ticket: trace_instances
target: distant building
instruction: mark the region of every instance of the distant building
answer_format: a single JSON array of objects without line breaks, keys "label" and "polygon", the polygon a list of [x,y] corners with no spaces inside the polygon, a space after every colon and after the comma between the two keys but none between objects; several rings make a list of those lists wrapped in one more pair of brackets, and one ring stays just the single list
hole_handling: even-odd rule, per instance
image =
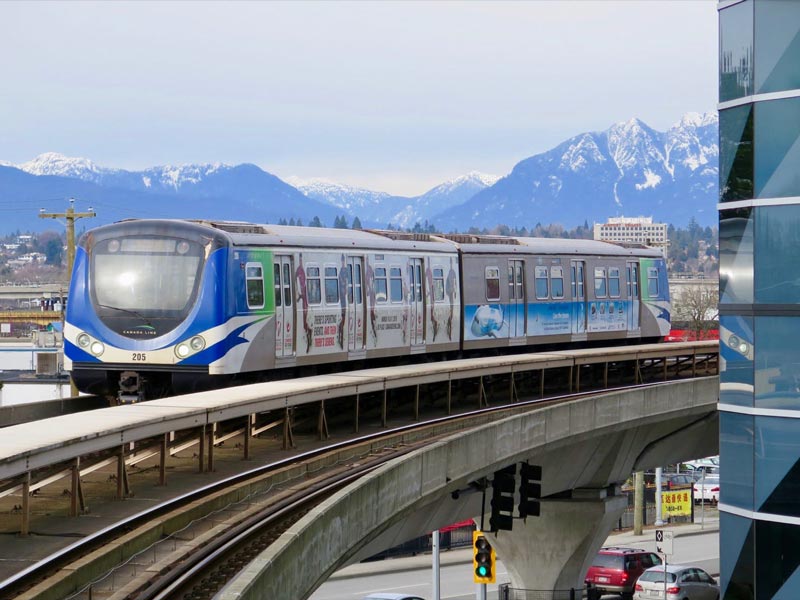
[{"label": "distant building", "polygon": [[666,256],[668,244],[667,223],[654,223],[652,217],[637,217],[633,218],[619,217],[613,217],[608,219],[607,223],[599,224],[594,224],[594,239],[604,241],[620,243],[633,243],[662,249],[662,253]]}]

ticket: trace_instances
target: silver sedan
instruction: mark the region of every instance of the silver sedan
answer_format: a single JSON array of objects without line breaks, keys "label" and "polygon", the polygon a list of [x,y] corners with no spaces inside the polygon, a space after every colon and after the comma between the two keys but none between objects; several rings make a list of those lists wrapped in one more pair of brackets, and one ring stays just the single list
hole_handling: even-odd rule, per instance
[{"label": "silver sedan", "polygon": [[718,584],[707,572],[700,568],[686,565],[668,565],[665,573],[663,564],[646,569],[638,580],[635,586],[634,600],[718,600],[720,590]]}]

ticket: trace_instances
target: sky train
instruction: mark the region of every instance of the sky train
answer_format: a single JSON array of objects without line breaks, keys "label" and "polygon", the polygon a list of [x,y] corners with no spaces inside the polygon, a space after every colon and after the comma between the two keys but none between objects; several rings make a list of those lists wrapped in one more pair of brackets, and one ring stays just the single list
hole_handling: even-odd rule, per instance
[{"label": "sky train", "polygon": [[79,239],[65,320],[65,363],[80,390],[129,401],[220,386],[225,379],[267,380],[279,370],[422,354],[603,341],[633,343],[662,339],[670,330],[670,307],[666,265],[660,251],[594,241],[448,234],[436,235],[185,220],[128,220],[91,230]]}]

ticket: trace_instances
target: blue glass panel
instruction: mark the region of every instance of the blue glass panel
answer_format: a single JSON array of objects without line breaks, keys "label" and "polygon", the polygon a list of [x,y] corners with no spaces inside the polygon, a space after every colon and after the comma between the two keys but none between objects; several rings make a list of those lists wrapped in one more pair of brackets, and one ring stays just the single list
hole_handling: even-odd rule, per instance
[{"label": "blue glass panel", "polygon": [[758,124],[758,130],[755,142],[755,198],[774,198],[800,195],[800,133],[800,98],[788,98],[758,103],[755,107],[755,119]]},{"label": "blue glass panel", "polygon": [[756,274],[755,289],[755,303],[800,303],[800,263],[797,259],[798,248],[800,248],[800,205],[757,208],[755,233],[755,270]]},{"label": "blue glass panel", "polygon": [[766,93],[790,90],[800,88],[800,71],[797,67],[800,62],[800,3],[793,1],[755,1],[755,93]]},{"label": "blue glass panel", "polygon": [[753,199],[753,106],[748,104],[720,111],[719,115],[720,127],[720,155],[719,164],[720,186],[720,201],[724,202]]},{"label": "blue glass panel", "polygon": [[767,316],[755,318],[755,371],[754,375],[755,393],[755,406],[765,408],[788,409],[800,409],[800,345],[797,341],[800,334],[800,317]]},{"label": "blue glass panel", "polygon": [[727,210],[720,211],[720,304],[753,304],[753,233],[754,227],[751,208]]},{"label": "blue glass panel", "polygon": [[753,94],[753,0],[746,1],[729,7],[719,12],[719,93],[721,102],[735,99]]},{"label": "blue glass panel", "polygon": [[800,516],[800,475],[797,471],[796,466],[800,457],[800,419],[769,417],[755,417],[755,505],[759,511],[775,514]]},{"label": "blue glass panel", "polygon": [[720,512],[720,567],[721,597],[725,600],[752,600],[754,596],[754,554],[752,530],[752,520],[726,513]]},{"label": "blue glass panel", "polygon": [[756,597],[773,600],[795,600],[800,597],[800,591],[797,579],[794,575],[800,563],[800,526],[764,521],[755,521],[755,553],[757,558],[756,569]]},{"label": "blue glass panel", "polygon": [[720,318],[720,403],[744,406],[754,406],[754,374],[753,359],[754,355],[753,336],[753,318],[723,315]]},{"label": "blue glass panel", "polygon": [[749,510],[753,510],[753,416],[720,411],[720,498],[721,502]]}]

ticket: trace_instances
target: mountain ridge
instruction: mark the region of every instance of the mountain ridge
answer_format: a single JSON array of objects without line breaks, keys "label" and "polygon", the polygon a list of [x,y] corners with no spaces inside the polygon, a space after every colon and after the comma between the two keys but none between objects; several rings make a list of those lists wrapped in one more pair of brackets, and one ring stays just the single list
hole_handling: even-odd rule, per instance
[{"label": "mountain ridge", "polygon": [[[634,118],[616,123],[602,131],[579,133],[551,149],[520,160],[508,174],[499,177],[474,171],[435,186],[419,196],[402,196],[321,179],[288,178],[284,180],[254,164],[227,165],[223,162],[157,166],[135,171],[105,167],[89,159],[68,157],[51,151],[19,165],[0,160],[0,201],[45,198],[49,201],[71,187],[73,196],[91,203],[93,198],[104,223],[123,214],[208,218],[270,222],[291,218],[307,223],[315,216],[330,226],[341,214],[350,220],[357,216],[364,227],[411,227],[424,221],[443,231],[490,228],[500,224],[532,227],[536,224],[558,223],[569,227],[588,222],[604,222],[609,216],[642,215],[681,225],[693,218],[702,225],[715,224],[718,187],[718,118],[716,113],[686,113],[663,133]],[[9,171],[21,172],[34,180],[10,176]],[[192,206],[193,215],[186,215],[186,206]]]}]

